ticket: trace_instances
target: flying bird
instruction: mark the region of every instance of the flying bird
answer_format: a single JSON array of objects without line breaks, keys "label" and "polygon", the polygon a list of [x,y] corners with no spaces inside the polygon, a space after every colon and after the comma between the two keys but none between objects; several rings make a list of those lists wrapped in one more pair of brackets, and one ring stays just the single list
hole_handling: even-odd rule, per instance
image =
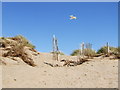
[{"label": "flying bird", "polygon": [[70,20],[75,19],[77,19],[75,16],[71,15],[70,16]]}]

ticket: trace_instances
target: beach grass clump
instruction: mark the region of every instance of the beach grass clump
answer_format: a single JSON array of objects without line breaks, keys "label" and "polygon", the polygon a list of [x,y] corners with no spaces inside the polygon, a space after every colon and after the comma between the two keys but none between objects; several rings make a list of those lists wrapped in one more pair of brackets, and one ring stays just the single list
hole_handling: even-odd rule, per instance
[{"label": "beach grass clump", "polygon": [[22,43],[23,45],[34,49],[36,47],[34,45],[29,42],[26,38],[21,35],[16,35],[18,36],[12,37],[9,38],[18,42],[18,43]]},{"label": "beach grass clump", "polygon": [[24,46],[24,44],[20,43],[15,43],[14,42],[13,47],[9,48],[8,52],[3,55],[5,57],[9,56],[13,57],[17,57],[21,58],[24,62],[31,66],[36,66],[31,58],[28,57],[27,53],[25,53]]},{"label": "beach grass clump", "polygon": [[90,49],[88,48],[89,49],[84,49],[84,54],[85,56],[94,57],[96,54],[95,50]]},{"label": "beach grass clump", "polygon": [[81,51],[78,49],[76,50],[75,50],[69,55],[73,56],[77,56]]},{"label": "beach grass clump", "polygon": [[33,59],[29,57],[29,56],[25,51],[25,47],[30,47],[31,49],[35,48],[33,44],[32,46],[31,42],[30,44],[27,39],[22,36],[19,35],[14,37],[5,38],[1,40],[0,41],[1,47],[5,48],[3,49],[7,51],[7,53],[3,53],[3,55],[1,56],[6,57],[17,57],[21,58],[24,62],[31,66],[36,66],[34,63]]},{"label": "beach grass clump", "polygon": [[[107,54],[108,52],[108,48],[105,46],[101,47],[97,52],[99,54],[104,53],[102,54]],[[115,47],[111,47],[110,45],[109,49],[109,53],[112,54],[118,54],[118,51],[119,49]]]},{"label": "beach grass clump", "polygon": [[[96,53],[94,50],[90,49],[84,49],[83,52],[84,55],[86,56],[93,57],[97,54]],[[76,49],[78,50],[74,50],[71,54],[71,56],[76,56],[80,54],[82,54],[81,51],[82,50]]]},{"label": "beach grass clump", "polygon": [[118,48],[118,52],[120,55],[120,45]]}]

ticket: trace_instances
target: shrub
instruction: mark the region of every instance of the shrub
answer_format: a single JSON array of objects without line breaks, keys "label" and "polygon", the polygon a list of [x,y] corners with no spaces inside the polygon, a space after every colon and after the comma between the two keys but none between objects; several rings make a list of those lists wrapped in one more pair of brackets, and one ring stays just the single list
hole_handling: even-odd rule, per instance
[{"label": "shrub", "polygon": [[71,54],[71,56],[77,56],[80,52],[80,50],[78,49],[76,50],[74,50]]},{"label": "shrub", "polygon": [[[107,54],[107,47],[105,46],[103,47],[102,47],[96,52],[99,54],[104,53],[102,54]],[[118,48],[112,47],[111,46],[109,47],[110,53],[117,54],[118,52]]]},{"label": "shrub", "polygon": [[[94,50],[90,49],[84,49],[83,51],[85,56],[92,56],[92,57],[96,55],[94,54],[96,54]],[[81,54],[81,50],[77,49],[78,50],[74,50],[71,55],[71,56],[75,56],[79,54]]]},{"label": "shrub", "polygon": [[4,40],[6,38],[4,37],[0,37],[0,39]]},{"label": "shrub", "polygon": [[[8,52],[3,54],[4,57],[10,56],[13,57],[17,57],[21,58],[24,62],[32,66],[36,66],[34,63],[33,59],[30,58],[27,53],[25,53],[24,47],[26,46],[31,48],[32,49],[36,47],[34,46],[30,43],[29,42],[27,39],[20,35],[18,35],[18,36],[6,38],[3,38],[5,39],[0,42],[0,43],[2,47],[4,47],[9,46],[9,49],[8,47],[5,49],[9,51]],[[11,39],[13,40],[10,40]]]},{"label": "shrub", "polygon": [[92,57],[96,55],[96,52],[94,50],[90,49],[84,49],[84,55],[87,56],[91,56]]},{"label": "shrub", "polygon": [[9,38],[16,41],[19,43],[22,43],[23,45],[31,48],[35,48],[35,46],[30,43],[26,38],[21,35],[18,35],[14,37]]},{"label": "shrub", "polygon": [[118,48],[118,52],[120,55],[120,45]]},{"label": "shrub", "polygon": [[24,44],[22,43],[15,43],[11,46],[14,46],[12,47],[8,50],[9,51],[2,56],[7,57],[8,56],[15,57],[19,57],[26,63],[31,66],[36,66],[31,58],[30,59],[26,53],[25,54],[24,48]]},{"label": "shrub", "polygon": [[59,52],[60,55],[66,55],[62,52]]}]

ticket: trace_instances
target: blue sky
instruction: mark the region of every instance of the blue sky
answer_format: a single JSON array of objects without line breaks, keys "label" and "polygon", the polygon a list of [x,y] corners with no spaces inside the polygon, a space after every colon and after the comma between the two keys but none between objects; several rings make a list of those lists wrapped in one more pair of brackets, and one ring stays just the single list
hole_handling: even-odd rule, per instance
[{"label": "blue sky", "polygon": [[[109,42],[111,46],[116,46],[117,48],[118,42],[118,3],[116,2],[80,2],[76,3],[70,2],[46,2],[17,2],[19,3],[11,2],[4,2],[2,5],[2,10],[3,23],[2,21],[3,27],[3,36],[8,37],[19,35],[23,35],[35,45],[37,50],[41,52],[48,52],[52,51],[52,35],[55,34],[58,39],[59,49],[66,54],[71,54],[73,50],[77,49],[79,48],[79,44],[83,42],[92,44],[93,49],[97,50],[102,46],[103,46],[108,42]],[[69,19],[69,15],[74,15],[78,18],[75,20],[71,20]]]}]

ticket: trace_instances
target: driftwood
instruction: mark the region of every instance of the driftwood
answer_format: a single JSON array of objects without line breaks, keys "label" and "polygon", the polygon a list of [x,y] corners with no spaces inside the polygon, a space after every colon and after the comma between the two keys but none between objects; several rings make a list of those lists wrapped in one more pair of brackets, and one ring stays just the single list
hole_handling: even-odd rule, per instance
[{"label": "driftwood", "polygon": [[65,63],[64,64],[63,66],[76,66],[81,64],[89,60],[85,59],[81,59],[77,61],[75,61],[63,60],[60,61]]},{"label": "driftwood", "polygon": [[50,63],[44,62],[44,64],[50,65],[52,67],[54,66]]},{"label": "driftwood", "polygon": [[50,63],[44,62],[44,64],[50,65],[52,67],[60,67],[60,65],[56,64],[54,65]]},{"label": "driftwood", "polygon": [[109,59],[111,60],[120,59],[120,55],[112,55],[114,56]]},{"label": "driftwood", "polygon": [[[61,62],[65,62],[64,63],[62,66],[71,66],[75,66],[80,65],[85,62],[89,60],[86,59],[81,59],[77,61],[64,60],[59,61]],[[44,64],[46,64],[52,67],[61,67],[61,66],[61,65],[56,64],[54,65],[50,63],[44,62]]]},{"label": "driftwood", "polygon": [[99,57],[105,54],[97,54],[93,57]]}]

